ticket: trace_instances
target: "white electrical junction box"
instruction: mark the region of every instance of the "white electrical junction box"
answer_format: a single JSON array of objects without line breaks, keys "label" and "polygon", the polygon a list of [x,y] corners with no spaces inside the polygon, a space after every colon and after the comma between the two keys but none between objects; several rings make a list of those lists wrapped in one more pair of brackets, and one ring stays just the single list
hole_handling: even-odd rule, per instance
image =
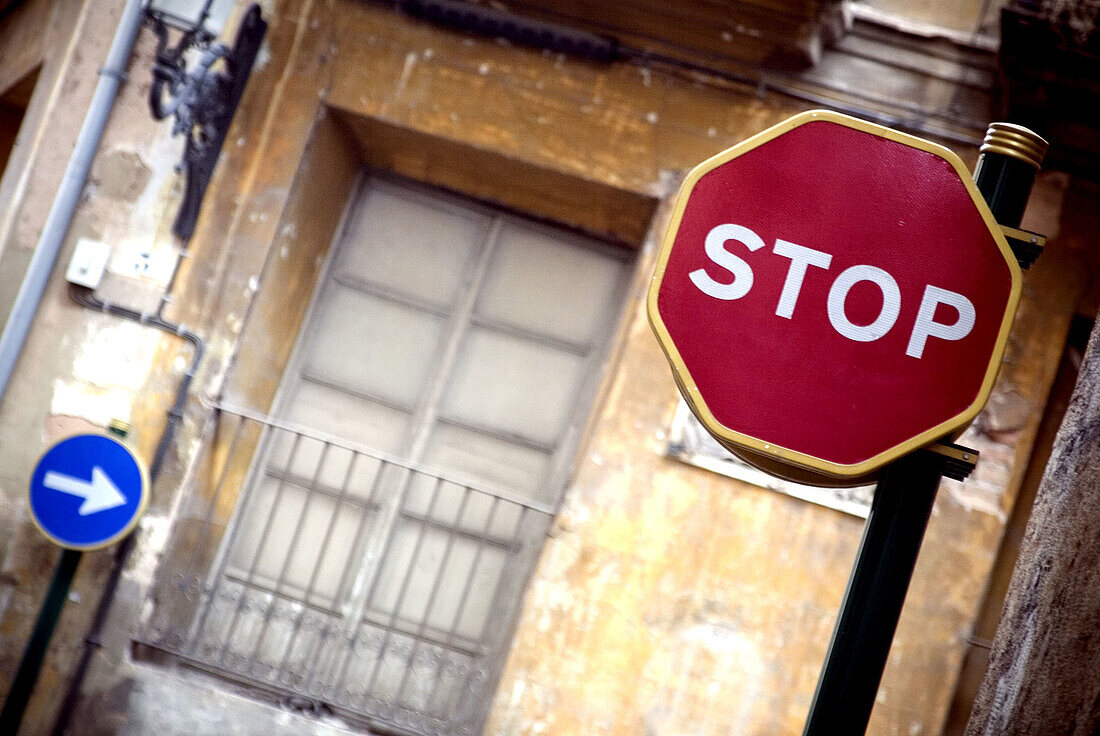
[{"label": "white electrical junction box", "polygon": [[93,289],[97,288],[104,272],[111,252],[111,246],[105,243],[82,237],[77,244],[66,272],[66,280],[71,283]]}]

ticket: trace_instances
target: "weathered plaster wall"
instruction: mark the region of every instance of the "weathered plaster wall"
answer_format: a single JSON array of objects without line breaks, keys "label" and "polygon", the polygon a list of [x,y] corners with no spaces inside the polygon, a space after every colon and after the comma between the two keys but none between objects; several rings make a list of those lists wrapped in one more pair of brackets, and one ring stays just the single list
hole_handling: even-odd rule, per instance
[{"label": "weathered plaster wall", "polygon": [[[170,202],[179,199],[175,167],[181,144],[170,140],[167,126],[154,124],[148,114],[146,100],[153,43],[146,34],[131,61],[132,82],[123,86],[65,245],[0,410],[0,668],[0,689],[8,690],[59,552],[30,525],[25,503],[29,474],[42,450],[69,433],[103,429],[112,418],[134,423],[132,440],[140,456],[149,459],[180,368],[175,361],[180,347],[155,331],[102,314],[90,314],[70,301],[62,276],[76,240],[84,236],[112,244],[115,252],[99,294],[112,300],[142,308],[154,303],[155,295],[168,275],[155,265],[173,258],[176,245],[168,233]],[[41,45],[40,72],[20,132],[21,145],[13,154],[0,189],[0,321],[5,319],[58,187],[116,26],[123,2],[58,2],[53,4],[31,3],[8,21],[34,23],[19,36]],[[112,562],[112,550],[85,554],[24,722],[26,733],[47,733]],[[155,268],[139,275],[133,266],[148,252]],[[159,509],[155,502],[146,525],[155,525]]]},{"label": "weathered plaster wall", "polygon": [[[129,647],[175,511],[181,477],[198,452],[198,430],[208,412],[197,397],[217,392],[236,354],[227,382],[237,396],[263,408],[278,379],[276,367],[295,336],[294,304],[263,298],[286,287],[300,310],[332,227],[314,218],[299,186],[320,119],[346,141],[330,150],[640,246],[639,275],[588,443],[529,593],[488,727],[490,734],[795,734],[801,727],[859,536],[859,520],[672,462],[661,454],[676,395],[668,369],[644,322],[640,301],[662,210],[649,223],[647,202],[666,203],[681,175],[694,164],[802,108],[788,101],[706,80],[686,80],[629,65],[605,66],[450,33],[405,20],[380,5],[341,0],[290,0],[264,5],[272,24],[258,67],[238,113],[168,315],[199,330],[211,345],[173,461],[157,486],[102,649],[93,660],[80,723],[103,723],[102,734],[156,726],[157,668],[129,665]],[[942,491],[873,718],[871,733],[912,735],[937,733],[1053,372],[1076,296],[1074,254],[1058,249],[1033,272],[994,404],[966,440],[980,445],[984,458],[974,481]],[[22,500],[28,471],[42,448],[65,432],[98,426],[115,416],[132,420],[138,451],[149,458],[186,353],[175,340],[72,307],[55,277],[12,388],[0,409],[0,669],[0,689],[9,683],[56,554],[26,523]],[[117,246],[104,294],[123,302],[152,304],[178,246],[167,233],[179,194],[172,165],[180,146],[144,110],[152,38],[144,34],[70,236],[103,238]],[[48,55],[42,70],[50,95],[35,94],[38,149],[10,210],[0,210],[5,264],[18,262],[32,247],[79,120],[45,125],[63,98],[72,110],[87,102],[99,58]],[[110,551],[86,555],[23,733],[46,733],[110,562]],[[97,13],[78,8],[72,29],[104,49],[116,16],[96,2]],[[562,198],[540,192],[539,181],[574,182],[592,194],[592,211],[562,207]],[[1058,222],[1060,179],[1042,183],[1044,227]],[[420,139],[445,157],[418,157],[407,142]],[[137,278],[131,266],[140,260],[153,270]],[[285,261],[300,278],[288,282]]]}]

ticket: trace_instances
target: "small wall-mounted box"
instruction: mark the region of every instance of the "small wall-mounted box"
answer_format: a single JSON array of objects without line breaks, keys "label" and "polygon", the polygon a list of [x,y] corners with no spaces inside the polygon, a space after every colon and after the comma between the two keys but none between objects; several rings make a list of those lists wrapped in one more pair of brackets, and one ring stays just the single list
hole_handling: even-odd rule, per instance
[{"label": "small wall-mounted box", "polygon": [[110,256],[111,246],[105,243],[82,237],[77,244],[66,273],[66,281],[92,289],[96,289],[100,282]]}]

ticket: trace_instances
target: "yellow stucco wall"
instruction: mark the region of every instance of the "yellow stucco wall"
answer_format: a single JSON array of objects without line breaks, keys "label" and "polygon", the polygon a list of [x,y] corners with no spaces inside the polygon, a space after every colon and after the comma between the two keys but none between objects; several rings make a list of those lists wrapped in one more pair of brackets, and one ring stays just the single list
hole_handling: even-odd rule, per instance
[{"label": "yellow stucco wall", "polygon": [[[243,327],[258,290],[280,288],[264,280],[270,254],[282,246],[325,251],[324,232],[301,244],[286,232],[310,232],[307,213],[288,205],[317,119],[333,116],[418,137],[469,162],[489,159],[603,192],[594,204],[654,202],[653,222],[564,212],[525,175],[523,186],[470,175],[470,166],[441,166],[362,135],[353,142],[364,159],[637,246],[638,273],[598,405],[559,516],[527,595],[486,734],[799,734],[860,534],[858,519],[677,463],[663,456],[677,394],[665,362],[645,323],[641,297],[666,205],[683,173],[695,163],[806,107],[780,97],[631,65],[600,65],[448,32],[401,18],[385,6],[342,0],[306,0],[267,4],[271,29],[206,202],[170,316],[200,329],[211,346],[172,465],[157,489],[128,581],[139,594],[115,608],[120,630],[95,672],[104,677],[125,658],[127,628],[137,627],[143,586],[147,585],[207,408],[196,397],[218,391],[248,328],[259,350],[292,343],[296,321],[260,314]],[[936,734],[949,704],[962,654],[1046,396],[1076,295],[1072,254],[1059,255],[1056,240],[1047,266],[1031,273],[1005,370],[989,411],[964,440],[981,448],[983,460],[972,482],[944,485],[868,733]],[[14,595],[0,615],[0,685],[7,686],[54,551],[31,531],[18,506],[23,475],[39,451],[67,430],[99,424],[120,411],[135,422],[135,440],[147,457],[155,443],[183,355],[173,339],[120,326],[72,307],[55,279],[0,419],[6,452],[0,472],[10,543],[2,561]],[[151,43],[146,33],[93,173],[96,182],[116,169],[150,171],[139,193],[90,188],[68,242],[83,234],[108,238],[125,252],[145,243],[174,254],[168,230],[179,194],[170,163],[179,146],[143,110]],[[79,572],[76,589],[88,602],[69,606],[44,676],[55,691],[66,679],[111,553],[99,552]],[[27,250],[49,202],[46,183],[59,164],[48,162],[9,213],[8,248]],[[1063,178],[1044,179],[1040,221],[1050,235],[1058,228]],[[159,286],[122,275],[125,255],[119,255],[114,292],[127,299],[145,299]],[[46,733],[55,701],[40,691],[27,734]],[[126,370],[108,375],[80,358],[97,350],[120,356]],[[274,387],[272,380],[241,391],[259,403]],[[69,62],[64,72],[79,80],[93,61]],[[110,24],[87,21],[90,33]]]}]

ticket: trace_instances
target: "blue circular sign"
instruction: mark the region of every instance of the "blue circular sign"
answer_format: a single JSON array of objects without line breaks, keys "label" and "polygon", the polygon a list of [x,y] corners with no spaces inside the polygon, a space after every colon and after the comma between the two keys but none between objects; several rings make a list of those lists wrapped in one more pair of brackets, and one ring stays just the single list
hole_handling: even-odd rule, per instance
[{"label": "blue circular sign", "polygon": [[85,434],[71,437],[57,443],[44,454],[34,469],[30,484],[29,505],[33,521],[50,540],[63,547],[78,550],[96,549],[119,540],[132,530],[144,509],[147,499],[145,470],[131,451],[115,438],[105,435]]}]

